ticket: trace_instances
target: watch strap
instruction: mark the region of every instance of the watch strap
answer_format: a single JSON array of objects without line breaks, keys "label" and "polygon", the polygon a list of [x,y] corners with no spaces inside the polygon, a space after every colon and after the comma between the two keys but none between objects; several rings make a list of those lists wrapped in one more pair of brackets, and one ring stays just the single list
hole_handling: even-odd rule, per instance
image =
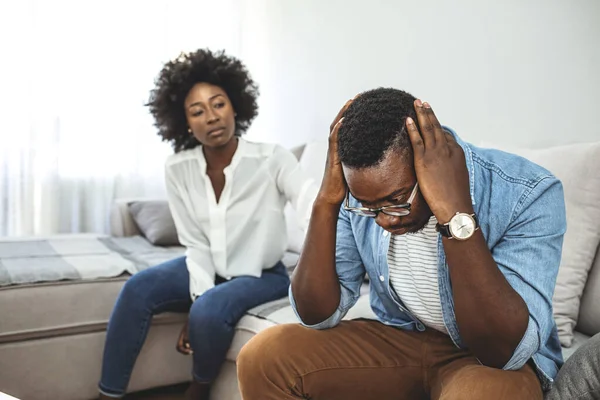
[{"label": "watch strap", "polygon": [[449,224],[445,224],[443,225],[439,223],[436,224],[436,229],[441,235],[445,237],[450,238],[452,237],[451,232],[450,234]]}]

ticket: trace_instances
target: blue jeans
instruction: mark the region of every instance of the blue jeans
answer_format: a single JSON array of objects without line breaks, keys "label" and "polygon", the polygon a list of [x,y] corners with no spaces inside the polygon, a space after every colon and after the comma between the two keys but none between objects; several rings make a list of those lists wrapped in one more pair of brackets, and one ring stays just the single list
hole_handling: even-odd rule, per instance
[{"label": "blue jeans", "polygon": [[[119,296],[109,321],[103,359],[102,374],[99,386],[101,392],[112,397],[122,397],[125,393],[136,360],[148,333],[153,315],[168,311],[179,312],[189,312],[189,340],[193,353],[193,377],[197,382],[208,383],[214,381],[218,374],[234,335],[234,328],[246,311],[258,305],[287,296],[289,278],[284,265],[280,263],[268,270],[264,270],[260,278],[245,276],[237,277],[229,281],[217,277],[216,286],[203,294],[192,303],[189,290],[189,276],[184,256],[137,273],[126,282]],[[172,343],[174,352],[176,343]]]}]

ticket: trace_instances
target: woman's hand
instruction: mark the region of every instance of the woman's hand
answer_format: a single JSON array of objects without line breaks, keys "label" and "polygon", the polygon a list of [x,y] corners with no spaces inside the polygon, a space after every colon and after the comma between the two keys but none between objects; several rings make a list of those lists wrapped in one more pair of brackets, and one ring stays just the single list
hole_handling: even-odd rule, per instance
[{"label": "woman's hand", "polygon": [[193,351],[189,342],[188,329],[188,321],[186,321],[180,334],[179,337],[176,347],[177,351],[185,355],[189,355],[193,354]]}]

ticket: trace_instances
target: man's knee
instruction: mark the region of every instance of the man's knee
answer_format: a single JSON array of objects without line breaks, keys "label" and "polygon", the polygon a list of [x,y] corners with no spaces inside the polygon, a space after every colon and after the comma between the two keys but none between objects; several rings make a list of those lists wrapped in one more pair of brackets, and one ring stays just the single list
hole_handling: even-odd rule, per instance
[{"label": "man's knee", "polygon": [[242,384],[245,382],[254,382],[262,378],[269,377],[269,379],[274,379],[276,374],[282,376],[288,375],[298,357],[302,357],[301,352],[307,348],[301,343],[301,337],[307,333],[308,329],[296,324],[283,324],[264,330],[251,339],[241,350],[238,356],[237,361],[238,378]]},{"label": "man's knee", "polygon": [[238,371],[244,373],[250,370],[263,369],[267,369],[273,364],[277,363],[280,358],[286,358],[290,356],[289,351],[293,347],[289,337],[292,332],[303,328],[295,324],[284,324],[266,329],[255,336],[242,348],[237,359],[238,367]]},{"label": "man's knee", "polygon": [[540,383],[534,372],[527,366],[527,371],[523,370],[519,371],[503,371],[476,365],[464,367],[452,375],[452,378],[443,383],[438,400],[496,399],[517,400],[542,400],[543,397]]}]

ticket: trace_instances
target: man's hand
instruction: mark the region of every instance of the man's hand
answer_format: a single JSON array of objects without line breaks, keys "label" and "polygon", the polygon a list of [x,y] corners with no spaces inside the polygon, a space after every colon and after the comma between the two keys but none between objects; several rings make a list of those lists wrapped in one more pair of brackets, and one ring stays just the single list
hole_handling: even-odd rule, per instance
[{"label": "man's hand", "polygon": [[176,347],[177,351],[185,355],[189,355],[193,354],[193,351],[191,347],[189,342],[188,331],[188,322],[187,320],[179,336],[179,338]]},{"label": "man's hand", "polygon": [[420,132],[413,120],[409,117],[406,121],[407,130],[413,147],[415,171],[422,195],[437,219],[442,224],[447,223],[457,212],[472,213],[473,208],[470,196],[469,178],[463,150],[453,137],[444,131],[429,104],[416,100],[414,104],[420,128]]},{"label": "man's hand", "polygon": [[[447,240],[443,242],[451,280],[456,320],[462,337],[465,343],[473,353],[484,365],[496,368],[503,368],[510,359],[521,341],[527,329],[529,317],[528,308],[520,294],[511,286],[498,267],[480,229],[468,241]],[[406,125],[414,152],[414,161],[417,178],[423,197],[440,223],[447,223],[456,212],[473,213],[473,207],[470,195],[469,179],[464,152],[453,137],[442,129],[429,104],[416,100],[415,105],[420,131],[414,121],[407,118]]]},{"label": "man's hand", "polygon": [[343,120],[343,115],[353,100],[348,100],[339,112],[330,126],[329,144],[325,171],[317,199],[331,205],[339,206],[345,198],[347,188],[338,154],[338,132]]}]

